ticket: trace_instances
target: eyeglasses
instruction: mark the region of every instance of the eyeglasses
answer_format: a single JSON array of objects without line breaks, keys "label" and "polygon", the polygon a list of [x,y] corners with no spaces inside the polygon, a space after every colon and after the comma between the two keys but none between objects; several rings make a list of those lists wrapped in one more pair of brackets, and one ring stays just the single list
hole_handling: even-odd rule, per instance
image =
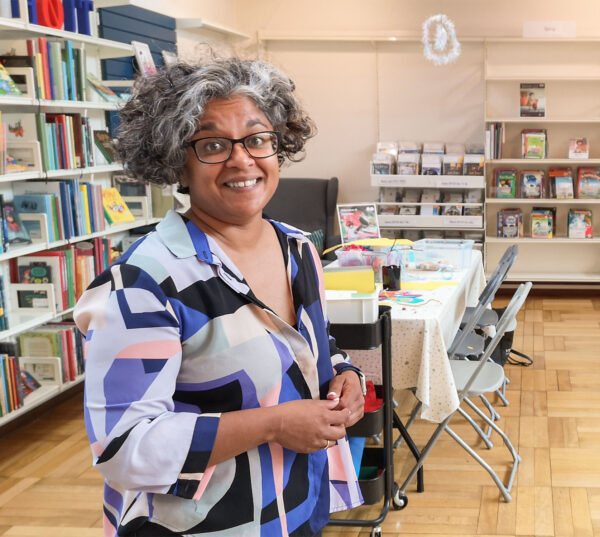
[{"label": "eyeglasses", "polygon": [[238,143],[242,144],[249,155],[254,158],[267,158],[273,156],[278,152],[280,139],[280,133],[275,131],[265,131],[254,133],[239,139],[234,139],[222,137],[208,137],[202,138],[185,143],[184,147],[192,147],[197,158],[200,162],[208,164],[216,164],[224,162],[228,160],[232,153],[234,145]]}]

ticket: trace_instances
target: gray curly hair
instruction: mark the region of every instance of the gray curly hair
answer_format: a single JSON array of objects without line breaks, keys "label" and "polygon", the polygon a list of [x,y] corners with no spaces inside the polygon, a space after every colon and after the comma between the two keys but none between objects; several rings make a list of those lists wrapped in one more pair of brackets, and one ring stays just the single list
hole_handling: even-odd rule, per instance
[{"label": "gray curly hair", "polygon": [[116,145],[127,174],[141,180],[158,184],[176,184],[180,180],[186,157],[184,143],[190,140],[198,128],[198,120],[202,117],[207,103],[214,98],[227,98],[234,95],[244,95],[250,98],[267,117],[276,131],[281,132],[281,142],[278,157],[280,166],[286,159],[297,161],[302,160],[305,142],[316,133],[315,125],[301,107],[294,93],[295,83],[272,64],[258,60],[243,60],[236,58],[220,58],[206,65],[179,63],[159,69],[156,74],[138,78],[134,84],[131,98],[120,111],[120,123],[117,133]]}]

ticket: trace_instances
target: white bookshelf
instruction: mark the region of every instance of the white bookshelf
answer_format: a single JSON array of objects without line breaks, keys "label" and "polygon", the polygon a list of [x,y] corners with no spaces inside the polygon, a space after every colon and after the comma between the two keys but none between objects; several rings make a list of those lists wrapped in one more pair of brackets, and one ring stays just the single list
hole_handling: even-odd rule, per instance
[{"label": "white bookshelf", "polygon": [[[519,255],[508,276],[511,281],[529,280],[560,285],[573,283],[600,284],[600,199],[520,199],[495,198],[494,169],[510,168],[518,171],[543,169],[548,189],[548,173],[551,166],[570,167],[576,180],[578,166],[600,166],[600,66],[596,60],[600,51],[600,38],[562,39],[544,39],[498,38],[485,40],[484,49],[485,111],[486,130],[491,123],[500,123],[503,129],[502,146],[502,158],[488,160],[485,165],[487,186],[486,209],[485,267],[487,274],[491,273],[507,247],[516,242],[519,246]],[[522,82],[545,82],[546,117],[520,117],[519,104],[519,87]],[[545,128],[548,136],[548,156],[543,159],[521,159],[521,131],[527,128]],[[556,238],[548,239],[531,238],[531,210],[536,207],[556,207]],[[497,212],[503,208],[520,208],[523,215],[523,239],[497,238]],[[568,239],[567,216],[570,208],[592,210],[594,231],[594,239]],[[590,147],[590,159],[568,159],[569,139],[587,137]]]}]

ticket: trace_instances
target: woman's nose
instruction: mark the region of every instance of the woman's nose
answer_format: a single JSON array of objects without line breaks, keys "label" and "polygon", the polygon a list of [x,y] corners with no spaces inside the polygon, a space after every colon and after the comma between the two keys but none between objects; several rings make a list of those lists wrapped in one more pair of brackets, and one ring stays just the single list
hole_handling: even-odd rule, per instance
[{"label": "woman's nose", "polygon": [[227,164],[236,165],[248,165],[255,162],[254,160],[248,152],[242,142],[237,142],[239,143],[234,143],[230,157],[227,162]]}]

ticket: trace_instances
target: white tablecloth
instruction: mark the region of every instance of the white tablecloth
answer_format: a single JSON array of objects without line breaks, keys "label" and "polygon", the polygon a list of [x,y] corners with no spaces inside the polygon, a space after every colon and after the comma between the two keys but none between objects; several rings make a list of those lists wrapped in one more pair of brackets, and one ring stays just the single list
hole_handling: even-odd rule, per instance
[{"label": "white tablecloth", "polygon": [[[395,389],[416,388],[416,396],[423,404],[420,417],[435,422],[440,422],[458,407],[458,398],[447,356],[447,347],[451,343],[458,328],[466,306],[472,306],[476,304],[479,295],[485,285],[485,277],[483,269],[481,253],[473,250],[471,258],[471,265],[467,270],[455,272],[451,280],[456,285],[445,285],[431,291],[417,291],[425,301],[421,305],[411,306],[393,302],[392,307],[392,367],[393,385]],[[377,382],[381,382],[381,355],[379,349],[375,351],[349,351],[352,362],[363,370],[367,378]]]}]

